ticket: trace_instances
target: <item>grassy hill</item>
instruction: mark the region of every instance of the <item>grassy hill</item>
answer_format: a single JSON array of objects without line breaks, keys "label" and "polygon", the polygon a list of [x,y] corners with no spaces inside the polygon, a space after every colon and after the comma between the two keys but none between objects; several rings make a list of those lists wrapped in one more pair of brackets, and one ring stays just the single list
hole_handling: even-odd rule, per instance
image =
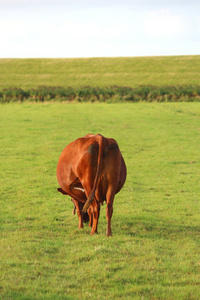
[{"label": "grassy hill", "polygon": [[103,87],[112,85],[136,87],[140,85],[153,85],[157,86],[164,85],[196,85],[200,84],[200,56],[173,56],[171,57],[132,57],[110,58],[100,58],[46,59],[0,59],[0,90],[11,87],[16,87],[26,89],[35,88],[42,85],[49,86],[77,87],[86,85]]}]

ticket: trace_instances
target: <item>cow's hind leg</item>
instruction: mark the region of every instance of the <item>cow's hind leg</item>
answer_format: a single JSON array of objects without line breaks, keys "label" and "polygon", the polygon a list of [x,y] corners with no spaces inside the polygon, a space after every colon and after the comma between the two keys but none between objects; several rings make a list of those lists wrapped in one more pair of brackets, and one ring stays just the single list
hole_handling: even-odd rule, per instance
[{"label": "cow's hind leg", "polygon": [[99,219],[100,207],[99,203],[98,203],[95,199],[91,205],[92,207],[92,229],[90,235],[94,235],[93,234],[97,233],[98,219]]},{"label": "cow's hind leg", "polygon": [[90,207],[87,212],[88,212],[89,220],[89,227],[92,227],[93,221],[93,217],[92,210]]},{"label": "cow's hind leg", "polygon": [[83,214],[84,214],[82,210],[83,204],[80,202],[74,199],[72,199],[72,200],[76,207],[78,217],[79,221],[79,228],[83,228],[84,227],[83,224]]},{"label": "cow's hind leg", "polygon": [[107,230],[106,235],[108,236],[112,236],[111,224],[111,220],[113,212],[113,207],[114,195],[113,193],[108,191],[106,198],[107,206],[106,205],[106,210],[107,226]]}]

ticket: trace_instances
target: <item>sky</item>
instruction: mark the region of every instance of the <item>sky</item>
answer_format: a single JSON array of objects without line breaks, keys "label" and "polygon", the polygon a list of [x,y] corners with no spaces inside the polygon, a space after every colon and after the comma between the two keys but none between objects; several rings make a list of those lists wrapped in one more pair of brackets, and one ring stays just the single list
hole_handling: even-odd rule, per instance
[{"label": "sky", "polygon": [[105,0],[0,0],[0,58],[63,58],[86,57],[120,57],[180,55],[200,55],[200,0]]}]

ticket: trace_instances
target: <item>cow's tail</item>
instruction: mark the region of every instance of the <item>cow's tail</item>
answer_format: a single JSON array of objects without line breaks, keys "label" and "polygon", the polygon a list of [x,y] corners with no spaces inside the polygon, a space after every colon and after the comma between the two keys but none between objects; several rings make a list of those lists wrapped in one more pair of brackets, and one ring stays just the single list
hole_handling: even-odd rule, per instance
[{"label": "cow's tail", "polygon": [[83,212],[86,212],[92,202],[93,202],[98,181],[101,169],[103,155],[104,147],[104,137],[99,134],[98,135],[97,141],[99,145],[99,149],[97,165],[97,169],[95,178],[93,188],[83,208]]}]

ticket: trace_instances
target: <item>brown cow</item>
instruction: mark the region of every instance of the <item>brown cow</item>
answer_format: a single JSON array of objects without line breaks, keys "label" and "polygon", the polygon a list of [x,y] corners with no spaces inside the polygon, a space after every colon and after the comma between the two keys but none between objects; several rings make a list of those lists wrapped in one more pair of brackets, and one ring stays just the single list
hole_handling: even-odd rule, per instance
[{"label": "brown cow", "polygon": [[59,159],[57,167],[57,176],[58,182],[61,188],[58,188],[58,191],[71,197],[76,207],[79,220],[79,228],[83,228],[84,213],[87,212],[89,217],[89,226],[92,226],[91,235],[97,232],[97,228],[100,209],[100,204],[102,204],[105,200],[107,204],[106,210],[107,224],[107,236],[112,236],[111,225],[111,219],[113,211],[113,203],[115,194],[119,192],[125,183],[126,177],[126,166],[123,158],[116,141],[111,138],[106,138],[99,134],[95,135],[89,134],[72,142],[65,147]]}]

